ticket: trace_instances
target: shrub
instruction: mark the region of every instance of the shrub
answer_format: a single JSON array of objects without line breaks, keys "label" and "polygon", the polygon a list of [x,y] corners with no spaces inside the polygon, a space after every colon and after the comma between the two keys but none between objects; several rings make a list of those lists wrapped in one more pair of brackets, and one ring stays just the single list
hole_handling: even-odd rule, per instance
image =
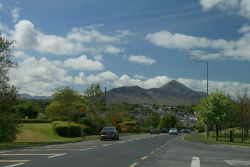
[{"label": "shrub", "polygon": [[81,136],[81,132],[82,126],[80,124],[64,122],[60,121],[55,121],[52,123],[54,131],[59,135],[65,137],[79,137]]},{"label": "shrub", "polygon": [[140,131],[140,129],[138,123],[134,122],[135,121],[131,121],[129,122],[125,122],[118,124],[118,129],[119,129],[121,133],[139,133]]},{"label": "shrub", "polygon": [[50,123],[51,121],[47,119],[23,119],[22,118],[21,123]]}]

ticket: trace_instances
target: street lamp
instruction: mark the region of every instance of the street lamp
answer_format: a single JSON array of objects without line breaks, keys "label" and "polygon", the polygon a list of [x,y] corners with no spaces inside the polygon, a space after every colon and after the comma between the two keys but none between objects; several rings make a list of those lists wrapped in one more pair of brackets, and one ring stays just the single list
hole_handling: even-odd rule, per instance
[{"label": "street lamp", "polygon": [[185,60],[188,62],[193,62],[206,63],[206,70],[207,84],[207,92],[206,93],[208,98],[209,93],[208,92],[208,61],[200,60]]}]

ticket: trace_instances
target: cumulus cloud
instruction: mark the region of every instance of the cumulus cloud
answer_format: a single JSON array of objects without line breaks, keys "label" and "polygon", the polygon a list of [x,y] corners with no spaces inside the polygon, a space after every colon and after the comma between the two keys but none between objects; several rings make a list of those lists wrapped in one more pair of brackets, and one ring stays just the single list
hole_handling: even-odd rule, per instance
[{"label": "cumulus cloud", "polygon": [[[155,33],[151,33],[146,36],[146,39],[150,41],[154,45],[165,48],[170,48],[179,49],[187,52],[191,54],[192,58],[199,59],[223,59],[246,60],[250,61],[250,49],[249,45],[250,41],[250,36],[249,25],[245,25],[238,31],[244,35],[238,39],[229,41],[222,39],[211,39],[203,37],[197,37],[184,34],[172,33],[168,31],[160,31]],[[208,51],[208,49],[212,49],[214,51]]]},{"label": "cumulus cloud", "polygon": [[172,33],[168,31],[159,31],[159,32],[147,34],[146,39],[157,46],[167,48],[189,49],[198,48],[222,48],[228,45],[228,41],[221,39],[213,40],[203,37],[198,37],[182,34],[176,33]]},{"label": "cumulus cloud", "polygon": [[68,33],[67,38],[68,39],[77,41],[86,42],[96,41],[97,42],[116,42],[120,40],[119,38],[115,36],[111,36],[105,35],[101,33],[94,29],[88,29],[90,30],[83,28],[73,28],[71,32]]},{"label": "cumulus cloud", "polygon": [[204,10],[205,11],[206,11],[210,10],[214,8],[218,8],[218,9],[230,12],[235,11],[240,15],[248,19],[250,19],[250,1],[248,0],[200,0],[200,4]]},{"label": "cumulus cloud", "polygon": [[111,54],[117,54],[122,52],[122,49],[121,49],[110,45],[106,47],[105,52]]},{"label": "cumulus cloud", "polygon": [[65,67],[70,68],[77,70],[88,71],[92,71],[103,70],[104,68],[104,66],[100,61],[96,60],[92,60],[87,58],[87,56],[83,55],[77,58],[70,58],[65,60],[63,64],[64,64]]},{"label": "cumulus cloud", "polygon": [[137,63],[145,65],[151,65],[157,62],[153,59],[142,55],[130,55],[128,58],[129,61],[133,63]]},{"label": "cumulus cloud", "polygon": [[12,10],[12,13],[11,11],[13,22],[17,22],[17,21],[19,17],[19,15],[20,9],[16,7]]},{"label": "cumulus cloud", "polygon": [[[39,59],[32,56],[30,56],[26,55],[18,64],[17,68],[11,69],[10,72],[10,77],[11,83],[20,88],[20,92],[23,93],[28,93],[32,95],[51,95],[51,94],[55,89],[59,87],[64,86],[72,82],[73,82],[73,77],[70,76],[65,69],[61,67],[61,62],[59,61],[51,61],[44,57]],[[24,53],[19,52],[18,54],[22,54]]]}]

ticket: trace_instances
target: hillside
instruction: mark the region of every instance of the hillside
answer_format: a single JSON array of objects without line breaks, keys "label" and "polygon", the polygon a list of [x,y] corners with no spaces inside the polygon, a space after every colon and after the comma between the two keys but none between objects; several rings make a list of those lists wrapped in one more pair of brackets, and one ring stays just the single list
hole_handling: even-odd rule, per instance
[{"label": "hillside", "polygon": [[144,89],[137,86],[125,87],[115,88],[107,92],[107,102],[111,104],[116,103],[127,102],[133,104],[156,104],[177,105],[185,105],[189,104],[196,103],[198,99],[199,99],[206,96],[207,95],[203,92],[197,92],[174,80],[168,83],[159,88],[145,89]]}]

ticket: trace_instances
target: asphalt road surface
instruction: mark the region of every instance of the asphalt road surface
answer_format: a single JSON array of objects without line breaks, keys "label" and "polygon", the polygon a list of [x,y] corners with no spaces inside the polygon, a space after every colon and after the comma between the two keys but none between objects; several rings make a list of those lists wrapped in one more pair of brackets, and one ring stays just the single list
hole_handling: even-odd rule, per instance
[{"label": "asphalt road surface", "polygon": [[25,167],[225,167],[234,166],[238,167],[243,166],[250,166],[250,149],[246,147],[229,146],[219,145],[206,145],[198,143],[186,141],[183,139],[183,135],[174,136],[174,135],[165,134],[155,135],[145,134],[143,135],[138,135],[122,137],[121,136],[120,141],[104,141],[96,140],[65,144],[45,146],[36,147],[32,147],[25,149],[4,150],[0,150],[0,167],[12,167],[16,166]]}]

